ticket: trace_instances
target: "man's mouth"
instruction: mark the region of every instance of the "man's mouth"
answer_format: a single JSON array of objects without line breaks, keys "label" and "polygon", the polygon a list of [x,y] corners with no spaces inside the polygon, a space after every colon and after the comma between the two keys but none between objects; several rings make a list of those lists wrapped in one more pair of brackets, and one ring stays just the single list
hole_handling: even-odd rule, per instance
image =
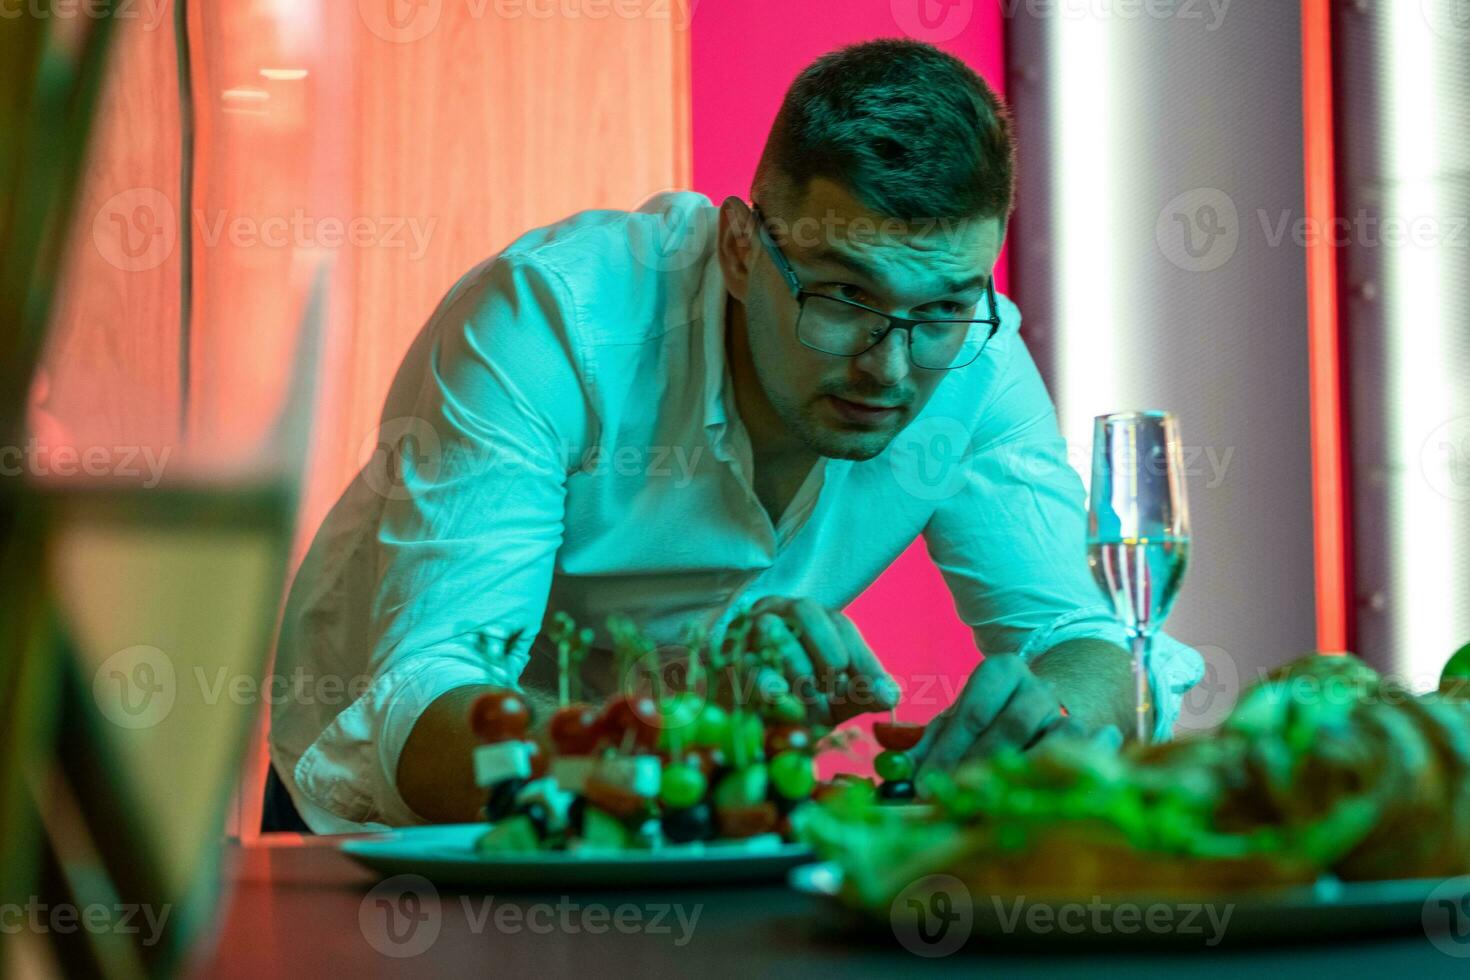
[{"label": "man's mouth", "polygon": [[829,401],[840,418],[853,423],[869,426],[879,425],[887,422],[899,413],[901,406],[856,401],[828,395]]}]

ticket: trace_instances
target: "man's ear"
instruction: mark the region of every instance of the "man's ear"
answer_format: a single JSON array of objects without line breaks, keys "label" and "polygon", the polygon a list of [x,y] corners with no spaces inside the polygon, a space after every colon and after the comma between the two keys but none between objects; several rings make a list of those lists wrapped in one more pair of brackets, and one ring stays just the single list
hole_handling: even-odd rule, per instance
[{"label": "man's ear", "polygon": [[753,245],[753,214],[743,200],[736,196],[730,196],[723,201],[720,208],[717,244],[721,266],[727,289],[735,299],[744,302],[748,291]]}]

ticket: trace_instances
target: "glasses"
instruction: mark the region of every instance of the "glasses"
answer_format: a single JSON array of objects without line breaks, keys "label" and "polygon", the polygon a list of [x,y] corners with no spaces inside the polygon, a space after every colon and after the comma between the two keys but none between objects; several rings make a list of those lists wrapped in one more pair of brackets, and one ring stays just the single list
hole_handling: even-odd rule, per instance
[{"label": "glasses", "polygon": [[915,319],[899,317],[853,301],[805,289],[787,257],[770,237],[759,205],[752,206],[759,237],[798,301],[797,338],[805,347],[834,356],[857,357],[880,345],[895,328],[907,332],[909,357],[915,367],[930,370],[952,370],[975,362],[999,329],[1000,323],[992,276],[985,285],[990,317],[962,319],[957,318]]}]

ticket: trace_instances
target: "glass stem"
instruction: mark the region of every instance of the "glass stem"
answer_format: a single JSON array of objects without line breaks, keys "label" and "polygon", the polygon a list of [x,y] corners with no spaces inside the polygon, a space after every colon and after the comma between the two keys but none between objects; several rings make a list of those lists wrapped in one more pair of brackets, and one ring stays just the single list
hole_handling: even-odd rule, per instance
[{"label": "glass stem", "polygon": [[1133,668],[1135,677],[1135,737],[1139,743],[1146,744],[1151,741],[1152,732],[1150,722],[1151,706],[1151,686],[1149,680],[1148,662],[1150,647],[1150,637],[1148,633],[1138,632],[1133,635],[1132,640]]}]

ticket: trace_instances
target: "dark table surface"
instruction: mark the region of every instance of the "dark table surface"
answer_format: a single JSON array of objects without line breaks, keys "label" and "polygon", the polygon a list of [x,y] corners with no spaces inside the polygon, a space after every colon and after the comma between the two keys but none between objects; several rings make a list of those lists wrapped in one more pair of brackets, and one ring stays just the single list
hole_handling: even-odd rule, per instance
[{"label": "dark table surface", "polygon": [[887,929],[871,927],[866,936],[844,927],[818,900],[775,886],[663,890],[488,893],[440,890],[409,895],[385,894],[376,876],[320,841],[231,847],[225,901],[214,943],[198,957],[195,972],[200,977],[350,977],[456,975],[618,977],[631,975],[724,976],[906,976],[912,973],[959,970],[1008,978],[1108,974],[1133,978],[1227,977],[1237,980],[1282,975],[1328,980],[1350,977],[1470,977],[1470,959],[1449,956],[1421,933],[1340,943],[1233,947],[1176,951],[1138,949],[982,948],[930,960],[908,953]]}]

